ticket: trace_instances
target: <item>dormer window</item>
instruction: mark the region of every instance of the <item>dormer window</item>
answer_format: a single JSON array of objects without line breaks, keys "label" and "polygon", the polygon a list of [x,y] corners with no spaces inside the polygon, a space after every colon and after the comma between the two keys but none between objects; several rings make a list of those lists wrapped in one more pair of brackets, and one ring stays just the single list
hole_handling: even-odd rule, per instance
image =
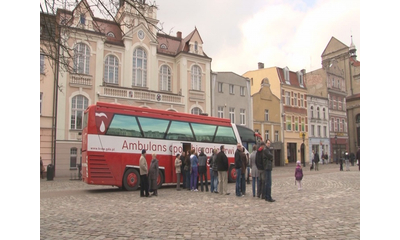
[{"label": "dormer window", "polygon": [[85,14],[81,14],[80,17],[80,23],[83,25],[85,25],[86,17],[85,19]]},{"label": "dormer window", "polygon": [[194,48],[194,49],[197,54],[198,50],[198,43],[199,42],[195,41]]},{"label": "dormer window", "polygon": [[303,73],[299,71],[300,72],[297,72],[298,79],[300,87],[304,87],[304,78]]},{"label": "dormer window", "polygon": [[110,32],[107,33],[107,36],[110,37],[115,37],[114,33],[110,31]]},{"label": "dormer window", "polygon": [[166,44],[161,44],[160,47],[162,49],[167,49],[167,48]]},{"label": "dormer window", "polygon": [[285,83],[290,85],[289,72],[289,70],[286,66],[284,69],[284,75]]}]

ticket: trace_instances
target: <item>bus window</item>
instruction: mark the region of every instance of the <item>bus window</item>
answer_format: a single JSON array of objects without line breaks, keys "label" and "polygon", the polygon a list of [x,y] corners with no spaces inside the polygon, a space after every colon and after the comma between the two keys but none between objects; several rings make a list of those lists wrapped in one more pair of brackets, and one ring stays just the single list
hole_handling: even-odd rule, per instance
[{"label": "bus window", "polygon": [[195,140],[192,132],[190,128],[190,127],[189,123],[186,122],[172,121],[167,134],[166,139],[173,140],[193,141]]},{"label": "bus window", "polygon": [[106,134],[109,135],[125,136],[136,137],[143,137],[138,125],[135,117],[133,116],[121,115],[115,114],[111,122]]},{"label": "bus window", "polygon": [[191,123],[191,125],[195,135],[196,141],[205,142],[212,142],[213,140],[216,129],[216,126],[214,125],[201,124],[195,123]]},{"label": "bus window", "polygon": [[233,131],[232,127],[227,127],[219,126],[215,137],[214,142],[221,143],[232,144],[236,144],[237,142],[235,135]]},{"label": "bus window", "polygon": [[163,139],[169,123],[171,121],[167,120],[150,118],[138,117],[139,122],[141,127],[143,131],[144,137],[147,138]]}]

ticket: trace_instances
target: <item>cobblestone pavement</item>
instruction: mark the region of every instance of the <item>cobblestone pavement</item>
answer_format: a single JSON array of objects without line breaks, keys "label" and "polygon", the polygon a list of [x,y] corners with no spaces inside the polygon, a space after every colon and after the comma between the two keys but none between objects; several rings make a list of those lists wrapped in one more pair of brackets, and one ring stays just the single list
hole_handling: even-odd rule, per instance
[{"label": "cobblestone pavement", "polygon": [[235,183],[228,183],[229,196],[206,192],[176,191],[175,187],[163,186],[158,192],[158,197],[140,198],[139,191],[132,192],[120,191],[117,187],[88,185],[80,181],[55,178],[52,182],[42,179],[40,185],[40,239],[235,239],[360,239],[360,173],[357,166],[351,166],[349,171],[339,171],[339,164],[320,165],[320,171],[310,171],[308,164],[304,169],[303,190],[298,191],[294,179],[295,165],[274,168],[272,172],[272,196],[277,202],[270,203],[252,196],[250,183],[246,185],[246,195],[242,197],[235,197]]}]

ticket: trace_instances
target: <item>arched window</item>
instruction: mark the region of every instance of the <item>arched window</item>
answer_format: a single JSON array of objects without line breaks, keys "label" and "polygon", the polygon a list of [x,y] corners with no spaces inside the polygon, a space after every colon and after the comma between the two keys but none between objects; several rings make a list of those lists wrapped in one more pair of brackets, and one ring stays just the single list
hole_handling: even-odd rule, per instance
[{"label": "arched window", "polygon": [[147,56],[145,51],[141,48],[136,48],[133,54],[133,67],[132,86],[146,87],[147,71]]},{"label": "arched window", "polygon": [[171,91],[171,72],[170,68],[166,65],[162,65],[160,69],[159,76],[160,86],[160,90],[165,91]]},{"label": "arched window", "polygon": [[201,70],[199,66],[195,65],[193,67],[192,65],[191,72],[192,88],[193,90],[197,90],[201,91]]},{"label": "arched window", "polygon": [[113,56],[114,55],[110,55],[106,57],[104,69],[104,80],[107,84],[108,83],[118,84],[118,71],[119,65],[117,57]]},{"label": "arched window", "polygon": [[84,111],[88,106],[88,99],[84,96],[82,95],[78,95],[72,98],[71,107],[71,119],[70,126],[71,130],[80,130],[82,129],[83,115]]},{"label": "arched window", "polygon": [[310,110],[311,108],[311,118],[314,118],[313,111],[313,106],[311,106]]},{"label": "arched window", "polygon": [[74,50],[74,59],[73,57],[74,69],[75,73],[85,74],[89,74],[89,68],[90,54],[90,50],[88,46],[86,44],[82,43],[79,43],[75,45]]},{"label": "arched window", "polygon": [[317,118],[320,119],[320,109],[321,108],[317,107]]},{"label": "arched window", "polygon": [[323,118],[325,121],[326,118],[326,114],[325,116],[326,111],[325,113],[325,108],[323,108]]},{"label": "arched window", "polygon": [[202,112],[200,108],[196,107],[195,107],[191,110],[191,114],[193,114],[200,115]]}]

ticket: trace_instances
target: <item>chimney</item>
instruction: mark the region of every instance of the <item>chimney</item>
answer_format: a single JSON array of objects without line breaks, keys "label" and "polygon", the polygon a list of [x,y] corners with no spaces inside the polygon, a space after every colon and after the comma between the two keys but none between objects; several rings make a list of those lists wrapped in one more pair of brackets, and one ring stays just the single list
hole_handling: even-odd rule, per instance
[{"label": "chimney", "polygon": [[260,62],[258,62],[258,69],[263,69],[264,67],[264,63]]},{"label": "chimney", "polygon": [[182,32],[178,31],[177,34],[177,38],[182,39]]}]

